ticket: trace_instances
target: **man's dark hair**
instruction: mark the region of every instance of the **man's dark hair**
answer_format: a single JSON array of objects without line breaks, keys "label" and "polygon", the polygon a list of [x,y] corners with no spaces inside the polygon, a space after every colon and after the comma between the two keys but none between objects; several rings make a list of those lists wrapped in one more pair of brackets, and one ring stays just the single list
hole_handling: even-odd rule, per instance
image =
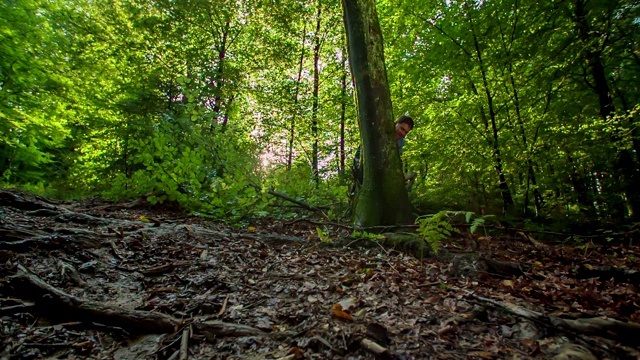
[{"label": "man's dark hair", "polygon": [[409,125],[410,126],[410,130],[413,129],[414,125],[414,122],[412,118],[408,116],[404,115],[402,116],[400,116],[396,121],[397,125],[399,123],[405,123]]}]

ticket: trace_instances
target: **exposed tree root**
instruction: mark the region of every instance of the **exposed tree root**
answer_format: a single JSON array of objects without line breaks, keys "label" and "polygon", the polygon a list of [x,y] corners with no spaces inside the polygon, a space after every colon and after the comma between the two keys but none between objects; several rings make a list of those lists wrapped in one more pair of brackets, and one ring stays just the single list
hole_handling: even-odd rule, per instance
[{"label": "exposed tree root", "polygon": [[571,331],[576,333],[588,335],[594,335],[613,340],[631,346],[637,346],[637,340],[640,336],[640,324],[631,322],[625,322],[613,319],[602,317],[586,318],[568,319],[545,315],[539,312],[528,309],[515,304],[505,302],[470,294],[474,298],[517,315],[534,322],[558,329]]},{"label": "exposed tree root", "polygon": [[88,249],[101,247],[103,241],[93,238],[76,238],[67,235],[53,234],[47,235],[39,235],[24,239],[12,241],[0,241],[0,250],[26,251],[30,251],[35,248],[48,249],[46,250],[67,248],[72,249]]},{"label": "exposed tree root", "polygon": [[35,303],[38,308],[46,310],[50,313],[61,314],[79,320],[120,327],[128,331],[142,333],[172,333],[182,324],[182,320],[163,314],[108,306],[95,302],[82,300],[50,285],[19,263],[18,268],[17,282],[15,292],[20,293],[22,297],[28,297]]},{"label": "exposed tree root", "polygon": [[[161,313],[127,309],[125,308],[109,306],[95,302],[83,300],[67,293],[47,283],[21,264],[17,265],[18,273],[9,286],[13,285],[12,296],[17,295],[31,299],[35,304],[35,309],[42,311],[46,314],[62,314],[66,317],[81,320],[85,322],[93,322],[118,327],[133,333],[172,333],[185,324],[183,320]],[[249,326],[218,321],[201,321],[195,320],[192,325],[208,338],[213,339],[228,336],[264,336],[268,333]],[[5,288],[0,289],[9,290]]]}]

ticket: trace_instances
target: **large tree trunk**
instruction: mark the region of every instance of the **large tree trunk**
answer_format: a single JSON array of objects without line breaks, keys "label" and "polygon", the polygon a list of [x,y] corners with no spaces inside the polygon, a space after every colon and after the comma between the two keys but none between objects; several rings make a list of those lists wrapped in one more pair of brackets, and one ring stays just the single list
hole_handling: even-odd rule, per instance
[{"label": "large tree trunk", "polygon": [[[592,87],[598,97],[601,116],[605,119],[615,114],[615,108],[611,94],[611,89],[607,80],[605,69],[598,43],[598,35],[593,32],[588,21],[587,0],[574,0],[574,19],[578,35],[585,46],[585,57],[594,83]],[[640,178],[638,160],[634,154],[623,144],[618,145],[616,143],[629,141],[616,134],[612,136],[612,141],[619,150],[614,164],[614,168],[620,179],[620,187],[627,200],[627,205],[631,219],[637,222],[640,218]],[[614,194],[610,198],[610,212],[613,219],[624,220],[624,210],[621,202],[614,200],[619,197]]]},{"label": "large tree trunk", "polygon": [[362,163],[364,176],[363,183],[354,205],[354,219],[357,226],[387,225],[401,223],[408,223],[413,221],[412,209],[404,183],[399,153],[395,134],[391,100],[384,60],[383,41],[374,0],[342,0],[350,61],[358,103],[358,113],[362,143],[363,159]]}]

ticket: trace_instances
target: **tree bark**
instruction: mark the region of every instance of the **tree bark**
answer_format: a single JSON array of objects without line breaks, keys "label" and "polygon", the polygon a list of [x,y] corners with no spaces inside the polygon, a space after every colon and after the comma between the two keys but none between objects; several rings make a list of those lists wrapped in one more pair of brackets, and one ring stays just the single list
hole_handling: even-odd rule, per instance
[{"label": "tree bark", "polygon": [[[611,89],[607,80],[604,64],[601,56],[603,52],[595,45],[599,43],[598,34],[594,34],[588,20],[587,0],[574,0],[574,20],[578,35],[585,47],[585,57],[593,82],[592,88],[597,95],[599,102],[600,116],[604,119],[615,115],[615,108],[611,94]],[[624,144],[620,145],[615,144],[628,140],[615,133],[612,137],[612,141],[619,150],[614,163],[614,168],[621,180],[619,189],[625,194],[630,217],[635,221],[640,220],[640,171],[637,157]],[[622,201],[615,201],[618,197],[615,193],[610,196],[610,212],[613,219],[623,220],[625,216]],[[611,190],[617,193],[616,186]]]},{"label": "tree bark", "polygon": [[[224,28],[222,36],[221,43],[219,46],[219,59],[218,66],[216,70],[215,85],[216,91],[214,101],[214,110],[216,113],[216,115],[220,115],[223,106],[222,101],[222,89],[224,81],[225,74],[224,73],[224,64],[226,56],[227,50],[227,43],[230,27],[230,23],[231,22],[227,21]],[[222,127],[222,131],[224,131],[226,127],[228,120],[226,110],[223,115]]]},{"label": "tree bark", "polygon": [[362,166],[364,175],[363,184],[354,203],[354,220],[357,226],[367,226],[388,225],[400,223],[409,223],[413,221],[412,209],[404,183],[399,153],[395,134],[391,100],[384,60],[383,41],[374,0],[342,0],[344,20],[352,72],[355,81],[363,156]]},{"label": "tree bark", "polygon": [[493,152],[492,155],[495,163],[494,167],[499,176],[499,188],[502,196],[503,204],[503,213],[507,213],[512,210],[514,203],[503,169],[503,163],[499,146],[499,137],[495,111],[493,104],[493,97],[490,90],[486,72],[483,61],[482,54],[473,24],[472,18],[469,15],[469,20],[471,27],[475,50],[483,81],[483,85],[487,100],[487,104],[489,112],[489,119],[491,127]]},{"label": "tree bark", "polygon": [[312,156],[312,164],[313,172],[316,184],[319,184],[320,180],[319,176],[318,159],[318,146],[319,140],[318,127],[319,85],[319,60],[320,40],[321,18],[321,0],[318,0],[317,17],[314,45],[314,73],[313,92],[312,115],[312,122],[311,127],[313,139]]},{"label": "tree bark", "polygon": [[[341,106],[340,129],[340,137],[339,142],[340,150],[339,148],[340,153],[339,174],[343,174],[345,170],[345,161],[346,157],[345,148],[345,124],[346,116],[347,94],[347,63],[342,58],[343,64],[342,85],[341,92]],[[346,56],[346,49],[343,49],[343,57]]]},{"label": "tree bark", "polygon": [[293,156],[293,147],[295,136],[295,123],[296,119],[298,103],[298,99],[300,86],[303,67],[305,51],[306,29],[306,22],[303,29],[301,48],[301,51],[298,70],[297,79],[295,86],[294,101],[294,110],[295,114],[291,117],[289,144],[288,152],[287,169],[291,171]]}]

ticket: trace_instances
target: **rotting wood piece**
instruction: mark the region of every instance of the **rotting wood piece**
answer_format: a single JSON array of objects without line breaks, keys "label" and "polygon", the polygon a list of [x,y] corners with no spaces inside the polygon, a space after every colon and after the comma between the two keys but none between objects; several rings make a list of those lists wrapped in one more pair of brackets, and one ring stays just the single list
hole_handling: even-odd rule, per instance
[{"label": "rotting wood piece", "polygon": [[249,326],[218,321],[211,320],[209,321],[197,321],[193,323],[194,327],[208,339],[212,341],[220,337],[264,336],[266,333],[256,328]]},{"label": "rotting wood piece", "polygon": [[507,276],[521,276],[525,275],[523,270],[521,264],[514,262],[505,261],[501,261],[489,258],[483,257],[480,259],[485,262],[487,266],[487,272]]},{"label": "rotting wood piece", "polygon": [[16,280],[21,282],[14,290],[19,291],[22,296],[27,296],[35,302],[37,307],[51,313],[63,313],[70,317],[84,321],[116,326],[132,332],[155,333],[171,333],[182,324],[182,320],[164,314],[109,306],[90,301],[86,301],[71,295],[47,283],[25,267],[19,264]]},{"label": "rotting wood piece", "polygon": [[640,285],[640,271],[617,268],[609,266],[591,266],[583,265],[576,270],[576,278],[580,279],[593,278],[598,278],[603,281],[606,281],[612,279],[617,283],[621,282],[636,285]]}]

